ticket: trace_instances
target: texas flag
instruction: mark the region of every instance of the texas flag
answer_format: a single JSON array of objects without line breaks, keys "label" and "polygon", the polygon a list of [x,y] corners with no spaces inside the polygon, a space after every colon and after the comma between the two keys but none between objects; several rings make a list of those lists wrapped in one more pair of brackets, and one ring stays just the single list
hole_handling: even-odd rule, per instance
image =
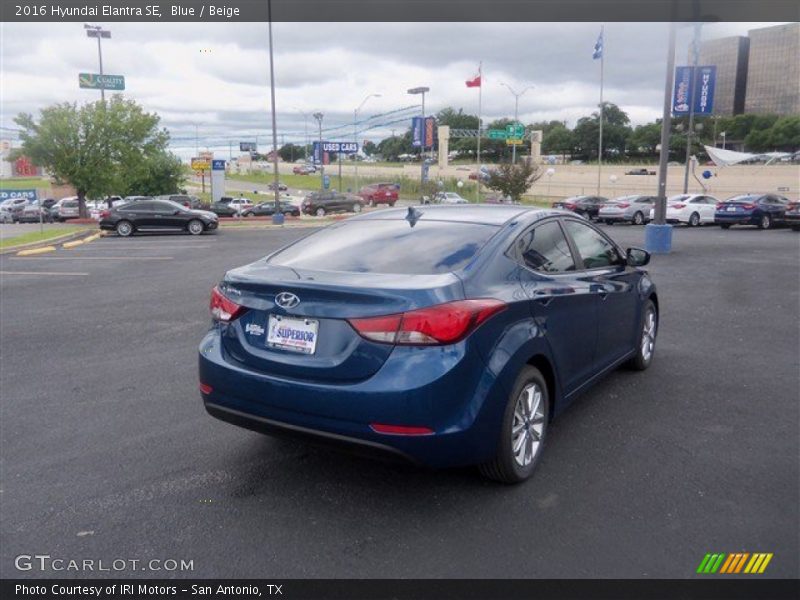
[{"label": "texas flag", "polygon": [[470,88],[477,87],[481,87],[481,76],[480,69],[478,73],[478,74],[474,76],[475,77],[465,82],[467,87]]}]

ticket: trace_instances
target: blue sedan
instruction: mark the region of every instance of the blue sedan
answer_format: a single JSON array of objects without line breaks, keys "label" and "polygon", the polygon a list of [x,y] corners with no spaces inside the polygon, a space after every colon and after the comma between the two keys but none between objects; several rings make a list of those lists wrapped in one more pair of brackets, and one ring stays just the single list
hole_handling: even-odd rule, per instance
[{"label": "blue sedan", "polygon": [[624,364],[642,371],[653,361],[658,321],[658,300],[654,283],[643,268],[650,256],[640,249],[623,250],[603,232],[570,212],[509,206],[472,205],[388,209],[349,219],[314,233],[254,263],[229,271],[211,294],[212,327],[199,346],[199,385],[206,410],[216,418],[261,432],[302,436],[438,467],[476,464],[487,477],[511,484],[529,478],[540,457],[550,421],[601,376]]},{"label": "blue sedan", "polygon": [[730,198],[717,205],[714,221],[724,229],[736,224],[757,226],[762,229],[769,229],[775,225],[784,223],[786,213],[789,203],[787,199],[773,194],[747,194]]}]

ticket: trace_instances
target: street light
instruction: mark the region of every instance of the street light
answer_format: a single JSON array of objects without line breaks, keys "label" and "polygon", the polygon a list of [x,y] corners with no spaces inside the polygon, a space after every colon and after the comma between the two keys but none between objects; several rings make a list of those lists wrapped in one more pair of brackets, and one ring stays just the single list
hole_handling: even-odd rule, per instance
[{"label": "street light", "polygon": [[[358,144],[357,133],[357,120],[358,114],[363,107],[370,98],[378,98],[382,96],[378,92],[373,94],[370,94],[365,97],[360,104],[354,111],[354,119],[353,123],[354,129],[354,143]],[[358,156],[356,151],[355,157],[355,176],[354,193],[358,194]]]},{"label": "street light", "polygon": [[724,131],[720,133],[720,135],[722,138],[722,149],[724,150],[726,147],[726,139],[727,133],[728,132]]},{"label": "street light", "polygon": [[97,39],[98,49],[100,83],[101,99],[104,104],[105,100],[104,90],[105,86],[103,74],[102,48],[101,43],[102,38],[111,38],[111,32],[108,30],[104,30],[101,26],[84,23],[84,28],[88,37]]},{"label": "street light", "polygon": [[[518,108],[519,98],[523,95],[529,90],[535,87],[534,85],[530,85],[525,88],[520,92],[516,92],[511,86],[505,83],[501,82],[500,85],[504,86],[514,95],[515,99],[514,126],[516,127],[518,120]],[[516,148],[516,144],[512,144],[512,164],[515,164]]]},{"label": "street light", "polygon": [[429,87],[422,86],[418,87],[407,89],[407,93],[411,95],[422,95],[422,101],[421,107],[422,115],[422,119],[423,129],[421,138],[421,184],[420,193],[422,194],[425,176],[425,133],[424,129],[425,117],[425,94],[430,91]]},{"label": "street light", "polygon": [[315,120],[317,120],[319,127],[319,155],[321,170],[321,188],[324,188],[324,155],[322,145],[322,131],[323,113],[317,112],[312,115]]}]

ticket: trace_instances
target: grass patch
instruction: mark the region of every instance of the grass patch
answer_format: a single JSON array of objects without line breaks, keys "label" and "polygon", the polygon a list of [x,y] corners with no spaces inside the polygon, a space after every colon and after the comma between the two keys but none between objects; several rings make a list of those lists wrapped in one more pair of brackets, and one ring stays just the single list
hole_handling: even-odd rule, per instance
[{"label": "grass patch", "polygon": [[46,241],[80,231],[89,231],[89,229],[84,227],[66,227],[49,229],[42,232],[38,231],[25,233],[20,235],[0,240],[0,250],[20,245]]},{"label": "grass patch", "polygon": [[0,189],[51,189],[51,184],[49,180],[44,178],[14,178],[10,179],[0,179]]}]

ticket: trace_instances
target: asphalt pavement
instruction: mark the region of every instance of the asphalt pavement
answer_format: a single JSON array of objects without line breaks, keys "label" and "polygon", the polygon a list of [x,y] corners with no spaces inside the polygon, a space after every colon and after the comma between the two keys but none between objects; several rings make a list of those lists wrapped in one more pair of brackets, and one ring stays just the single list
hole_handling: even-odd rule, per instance
[{"label": "asphalt pavement", "polygon": [[[310,230],[225,231],[203,236],[165,235],[101,239],[81,247],[32,258],[0,256],[0,442],[2,470],[0,576],[249,577],[690,578],[707,552],[774,552],[765,577],[798,577],[800,418],[798,398],[798,307],[800,303],[800,235],[790,231],[675,229],[673,253],[654,257],[650,270],[659,288],[662,316],[654,364],[647,372],[616,371],[584,395],[553,423],[542,459],[531,481],[510,488],[484,480],[472,469],[435,471],[379,462],[263,436],[214,420],[204,412],[197,386],[197,346],[209,324],[208,293],[226,270],[258,258]],[[127,566],[119,572],[17,571],[14,557],[36,553],[64,559],[193,561],[193,571],[150,572]],[[624,245],[642,245],[643,228],[618,226],[605,228]]]}]

